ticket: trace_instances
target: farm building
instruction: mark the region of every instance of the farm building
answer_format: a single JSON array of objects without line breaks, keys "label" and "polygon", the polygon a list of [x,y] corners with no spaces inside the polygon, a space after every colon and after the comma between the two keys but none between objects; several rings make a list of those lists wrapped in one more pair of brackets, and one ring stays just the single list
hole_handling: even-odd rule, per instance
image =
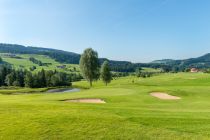
[{"label": "farm building", "polygon": [[192,73],[196,73],[199,72],[199,69],[195,68],[191,68],[190,72]]}]

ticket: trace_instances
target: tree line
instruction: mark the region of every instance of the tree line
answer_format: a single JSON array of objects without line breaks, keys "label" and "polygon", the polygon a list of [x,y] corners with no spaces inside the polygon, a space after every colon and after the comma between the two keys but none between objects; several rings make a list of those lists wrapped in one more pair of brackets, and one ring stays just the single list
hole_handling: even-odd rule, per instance
[{"label": "tree line", "polygon": [[39,65],[40,66],[44,66],[53,65],[50,63],[43,63],[42,61],[38,60],[33,57],[30,57],[29,60],[35,64]]},{"label": "tree line", "polygon": [[15,86],[20,87],[39,88],[49,87],[66,86],[70,86],[71,84],[72,79],[72,75],[63,72],[59,72],[55,70],[53,72],[52,70],[46,71],[43,69],[40,71],[36,73],[33,73],[27,70],[18,69],[20,70],[18,70],[12,69],[10,66],[2,65],[0,67],[0,86]]}]

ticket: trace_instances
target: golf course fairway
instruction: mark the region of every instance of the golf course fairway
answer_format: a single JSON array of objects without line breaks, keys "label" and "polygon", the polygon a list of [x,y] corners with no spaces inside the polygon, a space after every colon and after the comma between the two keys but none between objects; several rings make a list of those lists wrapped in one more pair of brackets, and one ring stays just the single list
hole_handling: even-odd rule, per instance
[{"label": "golf course fairway", "polygon": [[[113,140],[117,139],[122,140],[134,139],[138,140],[151,139],[169,140],[172,139],[176,140],[189,139],[201,140],[210,139],[210,75],[202,73],[179,73],[175,74],[162,74],[148,78],[126,77],[113,80],[107,87],[100,81],[94,83],[92,88],[87,90],[89,84],[85,81],[73,83],[74,87],[81,88],[81,91],[72,93],[50,93],[46,94],[42,93],[24,94],[0,95],[0,139],[7,140],[15,139],[26,140],[42,140],[73,139],[86,140],[90,139],[103,140]],[[150,95],[155,92],[162,93],[181,98],[178,100],[163,100]],[[73,99],[95,99],[105,101],[101,104],[95,103],[69,102],[65,101]]]}]

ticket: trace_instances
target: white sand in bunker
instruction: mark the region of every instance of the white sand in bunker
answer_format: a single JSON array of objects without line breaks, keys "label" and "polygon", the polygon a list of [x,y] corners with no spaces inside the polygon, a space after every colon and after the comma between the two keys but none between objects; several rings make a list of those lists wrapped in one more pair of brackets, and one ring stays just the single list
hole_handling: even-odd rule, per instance
[{"label": "white sand in bunker", "polygon": [[67,102],[81,103],[95,103],[99,104],[106,103],[104,100],[100,99],[66,99],[68,100],[63,100]]},{"label": "white sand in bunker", "polygon": [[150,94],[150,95],[160,99],[167,100],[178,100],[182,98],[179,97],[170,95],[166,93],[158,92],[154,92]]}]

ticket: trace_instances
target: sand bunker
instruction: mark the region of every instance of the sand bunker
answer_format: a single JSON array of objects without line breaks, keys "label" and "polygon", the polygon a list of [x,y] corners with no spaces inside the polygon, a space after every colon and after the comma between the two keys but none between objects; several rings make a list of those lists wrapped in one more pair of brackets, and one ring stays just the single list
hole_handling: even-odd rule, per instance
[{"label": "sand bunker", "polygon": [[98,103],[96,104],[106,103],[104,100],[100,99],[66,99],[68,100],[63,100],[67,102],[81,103]]},{"label": "sand bunker", "polygon": [[170,95],[166,93],[156,92],[151,93],[150,95],[160,99],[167,100],[178,100],[182,98],[179,97]]}]

